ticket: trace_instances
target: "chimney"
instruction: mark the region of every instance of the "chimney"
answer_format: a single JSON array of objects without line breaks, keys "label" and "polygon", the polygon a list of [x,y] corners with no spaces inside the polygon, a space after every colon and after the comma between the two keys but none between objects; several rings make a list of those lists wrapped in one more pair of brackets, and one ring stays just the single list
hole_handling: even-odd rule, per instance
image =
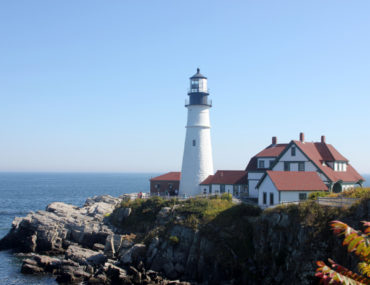
[{"label": "chimney", "polygon": [[326,139],[324,135],[322,135],[321,138],[321,143],[326,143]]},{"label": "chimney", "polygon": [[277,138],[278,137],[274,136],[272,138],[272,144],[275,145],[277,144]]},{"label": "chimney", "polygon": [[304,142],[304,134],[305,133],[301,132],[299,138],[300,141],[303,142]]}]

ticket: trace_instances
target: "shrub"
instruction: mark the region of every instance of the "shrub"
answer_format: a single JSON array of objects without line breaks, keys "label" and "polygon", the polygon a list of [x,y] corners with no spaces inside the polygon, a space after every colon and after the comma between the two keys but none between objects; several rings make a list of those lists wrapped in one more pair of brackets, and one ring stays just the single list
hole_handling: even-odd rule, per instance
[{"label": "shrub", "polygon": [[313,192],[309,194],[308,199],[313,200],[317,200],[319,196],[320,197],[324,197],[329,195],[329,192],[325,191],[316,191],[318,192]]},{"label": "shrub", "polygon": [[169,238],[170,243],[173,245],[177,245],[179,242],[179,238],[177,236],[171,235]]},{"label": "shrub", "polygon": [[223,200],[232,201],[232,194],[228,193],[224,193],[221,195],[221,199]]}]

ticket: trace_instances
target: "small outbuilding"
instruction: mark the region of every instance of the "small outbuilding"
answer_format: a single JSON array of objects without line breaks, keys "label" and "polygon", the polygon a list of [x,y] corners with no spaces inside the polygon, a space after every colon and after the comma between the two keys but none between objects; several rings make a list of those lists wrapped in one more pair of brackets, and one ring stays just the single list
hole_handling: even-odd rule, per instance
[{"label": "small outbuilding", "polygon": [[309,194],[315,191],[328,191],[328,188],[315,171],[274,171],[268,170],[263,176],[256,187],[259,193],[258,202],[259,206],[264,207],[270,206],[282,203],[295,202],[306,200]]},{"label": "small outbuilding", "polygon": [[169,172],[167,173],[150,179],[150,191],[151,195],[157,195],[162,196],[166,195],[174,196],[178,195],[180,182],[181,174],[181,172]]},{"label": "small outbuilding", "polygon": [[213,175],[209,175],[200,185],[201,190],[201,194],[216,194],[229,193],[234,196],[238,196],[243,193],[247,193],[248,188],[247,187],[247,172],[242,170],[219,170]]}]

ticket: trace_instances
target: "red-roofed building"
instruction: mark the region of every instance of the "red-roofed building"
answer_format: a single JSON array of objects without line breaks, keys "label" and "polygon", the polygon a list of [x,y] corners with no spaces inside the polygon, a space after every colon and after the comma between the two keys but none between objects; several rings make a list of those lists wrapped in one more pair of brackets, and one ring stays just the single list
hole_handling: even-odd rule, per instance
[{"label": "red-roofed building", "polygon": [[179,185],[180,184],[181,172],[169,172],[167,173],[150,179],[150,192],[151,194],[164,195],[178,195]]},{"label": "red-roofed building", "polygon": [[245,193],[247,190],[247,172],[240,170],[219,170],[213,175],[208,176],[200,185],[202,195],[203,194],[215,194],[230,193],[238,197],[241,193]]},{"label": "red-roofed building", "polygon": [[[307,196],[305,192],[314,190],[304,189],[304,185],[309,185],[314,189],[317,185],[313,183],[319,178],[329,191],[338,192],[360,185],[364,182],[364,178],[350,165],[348,160],[334,148],[331,144],[327,144],[323,135],[320,142],[308,142],[304,141],[304,134],[301,132],[299,141],[293,140],[283,148],[277,156],[266,157],[271,160],[267,163],[265,153],[272,153],[276,155],[278,151],[267,150],[272,147],[277,147],[276,141],[270,146],[252,158],[246,169],[248,172],[248,184],[250,193],[254,191],[258,193],[259,204],[266,205],[271,204],[271,198],[273,203],[285,201],[281,196],[281,191],[293,191],[281,188],[281,183],[277,185],[274,181],[289,183],[291,181],[298,192],[293,195],[292,193],[284,195],[290,197],[287,201],[295,201],[291,199],[302,199]],[[298,177],[301,177],[304,183],[298,183]],[[275,192],[271,192],[272,184],[275,188]],[[279,192],[278,198],[273,196]],[[305,174],[295,174],[300,172]],[[254,189],[251,188],[255,185]]]},{"label": "red-roofed building", "polygon": [[272,143],[260,152],[251,158],[245,170],[248,172],[248,192],[250,197],[258,198],[258,191],[256,188],[257,184],[265,173],[267,169],[271,169],[270,168],[276,160],[276,159],[284,150],[289,144],[277,144],[277,137],[272,137]]},{"label": "red-roofed building", "polygon": [[328,191],[328,188],[316,172],[312,171],[303,172],[297,171],[274,171],[268,170],[257,186],[260,190],[258,200],[260,206],[264,207],[278,204],[286,202],[293,202],[307,199],[309,193],[316,191]]}]

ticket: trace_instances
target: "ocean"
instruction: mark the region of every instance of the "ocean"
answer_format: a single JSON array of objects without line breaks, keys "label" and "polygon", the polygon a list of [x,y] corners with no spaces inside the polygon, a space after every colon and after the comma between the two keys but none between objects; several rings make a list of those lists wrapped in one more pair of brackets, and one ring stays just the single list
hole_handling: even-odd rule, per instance
[{"label": "ocean", "polygon": [[[82,206],[87,198],[92,196],[108,194],[116,197],[126,193],[141,192],[149,192],[149,178],[159,175],[156,173],[77,173],[0,173],[0,239],[10,230],[13,219],[17,216],[26,216],[31,211],[44,210],[48,204],[55,201],[59,201],[79,206]],[[0,251],[0,285],[17,284],[57,284],[52,277],[44,276],[39,277],[35,276],[24,275],[20,273],[21,259],[13,256],[10,252],[5,251]]]},{"label": "ocean", "polygon": [[[159,174],[157,173],[137,173],[133,174],[125,173],[91,173],[87,174],[75,173],[0,173],[0,239],[10,230],[13,219],[17,216],[25,216],[30,211],[44,210],[48,204],[55,201],[59,201],[79,206],[82,206],[87,198],[92,196],[108,194],[116,197],[125,193],[142,192],[149,192],[149,179]],[[34,276],[24,275],[20,273],[21,260],[5,250],[0,253],[0,285],[17,284],[58,284],[49,276]],[[366,180],[365,186],[370,187],[370,175],[363,175]]]}]

